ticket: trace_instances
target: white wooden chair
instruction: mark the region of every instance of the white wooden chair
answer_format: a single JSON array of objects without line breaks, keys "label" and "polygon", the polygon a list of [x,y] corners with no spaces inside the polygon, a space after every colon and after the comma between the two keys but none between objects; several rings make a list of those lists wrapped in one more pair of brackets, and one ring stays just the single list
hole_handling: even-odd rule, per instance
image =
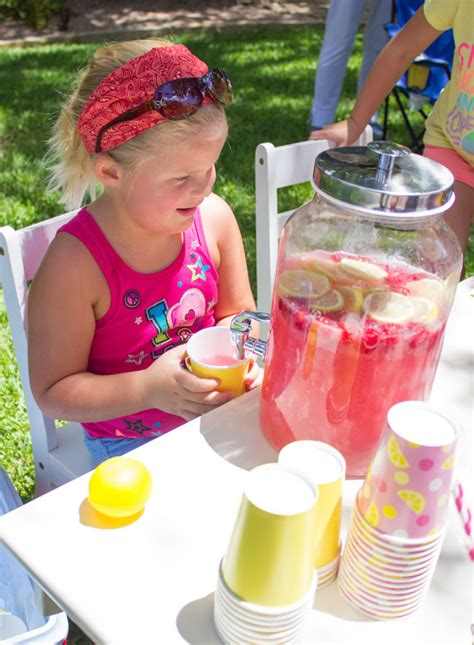
[{"label": "white wooden chair", "polygon": [[71,422],[57,429],[54,420],[45,416],[38,407],[32,395],[28,373],[26,323],[28,288],[49,245],[59,228],[75,215],[76,210],[16,231],[10,226],[0,227],[0,284],[3,289],[6,307],[25,397],[31,432],[34,457],[36,481],[35,495],[40,495],[92,469],[93,463],[83,442],[83,429],[79,423]]},{"label": "white wooden chair", "polygon": [[[330,141],[304,141],[278,147],[270,143],[264,143],[257,146],[255,158],[256,207],[257,309],[262,312],[270,312],[274,277],[276,267],[279,238],[285,222],[295,209],[279,213],[277,195],[278,189],[310,181],[312,177],[315,159],[319,153],[335,145]],[[368,125],[366,130],[353,145],[366,146],[372,139],[372,130]]]}]

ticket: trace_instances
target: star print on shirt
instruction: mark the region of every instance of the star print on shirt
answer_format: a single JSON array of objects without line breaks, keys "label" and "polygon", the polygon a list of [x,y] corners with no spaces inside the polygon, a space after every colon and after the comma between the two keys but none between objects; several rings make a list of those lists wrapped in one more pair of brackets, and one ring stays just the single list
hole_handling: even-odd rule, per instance
[{"label": "star print on shirt", "polygon": [[[201,257],[199,257],[195,264],[189,265],[185,265],[191,270],[192,274],[191,282],[200,279],[206,282],[206,277],[205,273],[211,268],[210,265],[203,265]],[[199,268],[199,273],[198,271]]]},{"label": "star print on shirt", "polygon": [[140,366],[146,356],[146,352],[142,350],[139,354],[135,355],[128,355],[128,358],[124,361],[127,363],[134,363]]},{"label": "star print on shirt", "polygon": [[191,247],[195,250],[199,245],[199,242],[197,240],[193,240],[191,243]]},{"label": "star print on shirt", "polygon": [[134,322],[135,322],[136,325],[138,325],[142,324],[142,316],[141,318],[140,316],[136,318]]},{"label": "star print on shirt", "polygon": [[217,300],[213,298],[212,298],[208,301],[207,305],[207,309],[208,313],[217,303]]},{"label": "star print on shirt", "polygon": [[180,279],[177,283],[177,287],[180,288],[183,286],[183,283]]},{"label": "star print on shirt", "polygon": [[125,424],[126,426],[126,430],[135,432],[139,434],[142,434],[147,431],[151,431],[152,429],[144,425],[141,419],[134,421],[126,419],[124,419]]}]

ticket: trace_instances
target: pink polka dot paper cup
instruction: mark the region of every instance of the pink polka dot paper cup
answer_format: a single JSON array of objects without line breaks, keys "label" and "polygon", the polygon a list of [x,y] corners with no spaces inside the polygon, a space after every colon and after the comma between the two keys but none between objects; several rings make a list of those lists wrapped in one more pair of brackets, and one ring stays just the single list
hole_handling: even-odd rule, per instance
[{"label": "pink polka dot paper cup", "polygon": [[426,403],[419,401],[404,401],[391,407],[387,416],[387,424],[376,452],[371,462],[363,485],[357,496],[357,507],[365,521],[378,531],[402,540],[406,544],[412,541],[428,542],[443,531],[446,523],[449,496],[453,477],[453,465],[458,435],[457,427],[444,415]]}]

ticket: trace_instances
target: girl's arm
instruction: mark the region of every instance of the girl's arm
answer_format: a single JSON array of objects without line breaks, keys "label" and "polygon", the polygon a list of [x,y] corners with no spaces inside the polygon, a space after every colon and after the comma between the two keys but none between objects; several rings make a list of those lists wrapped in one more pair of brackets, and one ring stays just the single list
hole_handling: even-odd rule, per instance
[{"label": "girl's arm", "polygon": [[373,115],[398,81],[416,57],[422,52],[442,33],[432,27],[425,17],[422,6],[389,43],[384,48],[377,58],[358,96],[352,112],[348,119],[325,127],[321,130],[313,132],[310,138],[316,140],[328,139],[334,141],[339,145],[350,145],[361,135]]}]

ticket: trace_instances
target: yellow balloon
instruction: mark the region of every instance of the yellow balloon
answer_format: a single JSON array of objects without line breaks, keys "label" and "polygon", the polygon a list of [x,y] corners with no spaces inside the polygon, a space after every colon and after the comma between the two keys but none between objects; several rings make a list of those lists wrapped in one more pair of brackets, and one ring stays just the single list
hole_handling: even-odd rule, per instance
[{"label": "yellow balloon", "polygon": [[137,513],[143,509],[150,496],[152,487],[152,480],[150,472],[144,464],[137,460],[125,457],[113,457],[100,464],[94,471],[89,482],[89,502],[98,512],[111,517],[127,517]]}]

